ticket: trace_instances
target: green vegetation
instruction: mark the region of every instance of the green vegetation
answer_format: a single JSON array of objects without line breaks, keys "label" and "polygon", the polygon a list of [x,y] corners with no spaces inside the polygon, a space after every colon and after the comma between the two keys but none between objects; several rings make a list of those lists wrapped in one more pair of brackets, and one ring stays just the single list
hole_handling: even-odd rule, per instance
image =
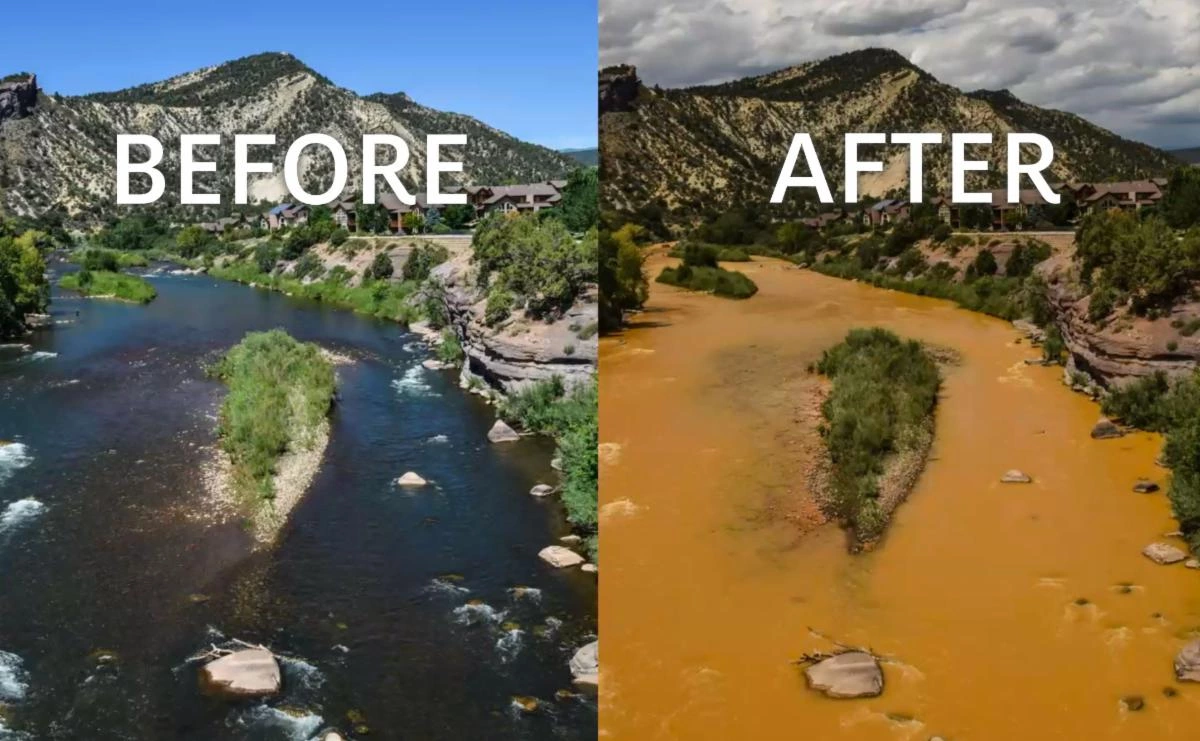
[{"label": "green vegetation", "polygon": [[252,332],[228,352],[213,370],[213,374],[228,386],[229,392],[221,407],[218,431],[222,448],[228,453],[233,464],[233,483],[235,490],[252,512],[275,496],[273,477],[277,461],[287,451],[311,446],[332,404],[334,389],[334,369],[315,344],[298,342],[280,329],[266,332]]},{"label": "green vegetation", "polygon": [[366,270],[364,274],[364,279],[384,280],[390,278],[394,272],[393,264],[389,255],[386,251],[380,251],[375,255],[371,264]]},{"label": "green vegetation", "polygon": [[850,528],[859,542],[868,542],[882,535],[889,516],[888,508],[896,503],[880,503],[880,477],[890,456],[897,454],[924,455],[932,438],[933,413],[941,380],[936,364],[917,341],[904,341],[886,329],[853,329],[843,342],[823,354],[815,369],[833,380],[832,390],[822,409],[825,421],[821,431],[833,463],[830,497],[835,516]]},{"label": "green vegetation", "polygon": [[446,327],[440,332],[440,342],[436,349],[436,356],[438,360],[444,363],[459,363],[465,356],[464,351],[457,335],[453,329]]},{"label": "green vegetation", "polygon": [[524,430],[550,436],[556,441],[564,479],[562,498],[570,522],[587,535],[588,547],[594,558],[597,550],[598,414],[598,389],[596,380],[567,389],[561,378],[557,377],[533,384],[508,396],[500,405],[499,412],[502,418]]},{"label": "green vegetation", "polygon": [[683,262],[677,267],[664,268],[656,280],[660,282],[692,290],[710,292],[719,296],[738,299],[750,298],[759,290],[753,281],[740,272],[728,271],[718,266],[719,250],[711,245],[692,242],[684,243]]},{"label": "green vegetation", "polygon": [[45,265],[44,252],[49,246],[49,239],[45,233],[31,230],[15,233],[15,228],[0,222],[0,340],[15,336],[25,331],[24,319],[27,314],[44,312],[49,302],[49,287],[45,278]]},{"label": "green vegetation", "polygon": [[1178,229],[1188,229],[1200,226],[1200,167],[1191,166],[1176,169],[1169,182],[1161,207],[1162,216],[1171,227]]},{"label": "green vegetation", "polygon": [[479,284],[488,286],[487,322],[494,324],[506,318],[516,306],[523,305],[527,313],[534,318],[557,317],[571,305],[587,284],[595,282],[597,277],[597,232],[593,228],[577,241],[559,219],[539,219],[536,215],[510,216],[494,214],[485,218],[476,229],[472,243],[479,274]]},{"label": "green vegetation", "polygon": [[1200,226],[1181,234],[1177,233],[1163,219],[1153,216],[1143,221],[1125,211],[1111,210],[1086,216],[1079,228],[1076,241],[1076,254],[1083,282],[1100,306],[1091,312],[1095,321],[1107,315],[1112,307],[1127,303],[1135,314],[1157,316],[1190,293],[1193,282],[1200,279]]},{"label": "green vegetation", "polygon": [[[412,282],[393,283],[385,280],[367,281],[359,286],[347,285],[349,274],[343,270],[339,272],[336,268],[325,279],[305,284],[297,278],[274,275],[261,269],[261,263],[249,262],[236,262],[226,266],[210,268],[209,276],[248,284],[253,283],[262,287],[352,310],[364,314],[407,324],[419,319],[420,309],[408,301],[418,287]],[[271,259],[271,269],[275,263]]]},{"label": "green vegetation", "polygon": [[85,296],[108,297],[143,304],[150,303],[157,295],[155,288],[147,281],[141,277],[105,270],[90,270],[85,266],[78,271],[64,276],[60,279],[59,284],[62,288],[75,291]]},{"label": "green vegetation", "polygon": [[116,272],[124,268],[133,267],[144,267],[150,264],[145,253],[88,248],[74,251],[70,257],[71,261],[76,263],[89,270]]},{"label": "green vegetation", "polygon": [[571,172],[562,193],[562,202],[555,210],[569,231],[579,233],[585,232],[596,226],[598,221],[598,172],[596,168],[580,168]]},{"label": "green vegetation", "polygon": [[422,281],[428,278],[431,270],[447,260],[449,256],[448,250],[444,246],[432,244],[424,246],[413,244],[409,255],[402,270],[402,276],[403,280]]},{"label": "green vegetation", "polygon": [[1133,426],[1166,434],[1164,461],[1172,470],[1168,493],[1174,515],[1193,552],[1200,553],[1200,373],[1173,381],[1160,372],[1113,390],[1103,403],[1103,409],[1106,414]]},{"label": "green vegetation", "polygon": [[641,226],[629,223],[614,231],[602,230],[599,235],[599,315],[600,327],[605,331],[614,330],[622,324],[624,312],[641,308],[648,296],[648,284],[643,270],[644,256],[638,244],[645,238],[646,231]]}]

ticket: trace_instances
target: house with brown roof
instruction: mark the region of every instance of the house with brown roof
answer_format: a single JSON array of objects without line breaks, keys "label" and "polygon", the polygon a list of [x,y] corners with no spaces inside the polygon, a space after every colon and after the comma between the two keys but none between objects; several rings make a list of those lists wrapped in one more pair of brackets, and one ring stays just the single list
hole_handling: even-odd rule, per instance
[{"label": "house with brown roof", "polygon": [[347,199],[335,203],[330,207],[333,221],[340,227],[352,232],[356,231],[356,202],[352,199]]},{"label": "house with brown roof", "polygon": [[1162,189],[1154,180],[1142,180],[1095,184],[1093,191],[1080,204],[1081,210],[1090,213],[1100,212],[1115,208],[1130,211],[1137,211],[1144,207],[1156,205],[1161,201],[1163,194]]}]

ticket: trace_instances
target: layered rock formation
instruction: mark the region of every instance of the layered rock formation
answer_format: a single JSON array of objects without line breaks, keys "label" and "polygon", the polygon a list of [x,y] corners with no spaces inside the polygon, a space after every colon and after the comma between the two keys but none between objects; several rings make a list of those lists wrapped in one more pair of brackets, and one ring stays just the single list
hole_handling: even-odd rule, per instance
[{"label": "layered rock formation", "polygon": [[24,118],[36,106],[38,90],[36,76],[31,75],[25,79],[18,79],[0,82],[0,122],[9,119]]},{"label": "layered rock formation", "polygon": [[[463,371],[465,383],[474,377],[494,388],[506,393],[531,383],[559,376],[569,385],[586,382],[592,377],[597,364],[598,342],[595,330],[598,314],[595,289],[581,296],[564,316],[549,322],[519,316],[520,312],[496,326],[488,326],[484,320],[486,304],[485,292],[476,283],[477,271],[471,263],[469,252],[465,252],[434,268],[430,277],[442,286],[442,298],[453,329],[457,335],[466,356]],[[580,337],[581,330],[588,327],[593,329],[590,337]]]}]

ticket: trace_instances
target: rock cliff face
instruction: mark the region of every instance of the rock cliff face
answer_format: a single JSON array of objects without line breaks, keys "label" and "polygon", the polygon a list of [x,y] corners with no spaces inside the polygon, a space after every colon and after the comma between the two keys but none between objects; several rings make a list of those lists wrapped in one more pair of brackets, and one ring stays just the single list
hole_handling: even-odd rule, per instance
[{"label": "rock cliff face", "polygon": [[1048,297],[1071,359],[1069,368],[1083,371],[1105,386],[1117,385],[1159,372],[1174,376],[1193,372],[1200,360],[1200,337],[1184,337],[1171,323],[1186,323],[1200,308],[1193,304],[1178,305],[1169,316],[1154,320],[1121,316],[1100,327],[1088,319],[1088,300],[1076,286],[1066,280],[1048,284]]},{"label": "rock cliff face", "polygon": [[37,85],[36,76],[31,75],[25,80],[13,80],[0,83],[0,122],[9,119],[23,118],[33,109],[37,102]]},{"label": "rock cliff face", "polygon": [[598,312],[594,288],[580,298],[563,317],[551,322],[515,316],[494,327],[487,326],[484,320],[486,301],[484,293],[476,283],[476,274],[468,253],[453,257],[432,271],[431,277],[443,286],[443,304],[466,355],[463,373],[464,379],[477,378],[505,394],[532,383],[558,375],[569,385],[588,381],[595,372],[598,349],[596,331]]}]

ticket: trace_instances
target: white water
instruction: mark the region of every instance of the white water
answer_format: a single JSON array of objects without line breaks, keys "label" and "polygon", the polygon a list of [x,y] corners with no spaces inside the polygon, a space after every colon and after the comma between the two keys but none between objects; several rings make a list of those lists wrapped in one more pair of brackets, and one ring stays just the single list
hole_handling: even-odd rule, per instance
[{"label": "white water", "polygon": [[[300,710],[289,712],[265,705],[257,705],[246,710],[238,719],[238,723],[244,726],[257,729],[257,734],[263,734],[272,731],[282,732],[282,736],[295,741],[305,741],[312,738],[322,728],[324,721],[323,717],[310,711]],[[274,738],[276,734],[271,734],[267,737]]]},{"label": "white water", "polygon": [[28,465],[32,460],[25,445],[21,443],[7,443],[0,446],[0,484],[4,483],[14,472]]},{"label": "white water", "polygon": [[499,611],[483,602],[471,602],[456,608],[453,612],[458,623],[465,625],[474,625],[482,623],[499,623],[505,618],[505,611]]},{"label": "white water", "polygon": [[392,381],[392,385],[401,396],[425,396],[431,394],[431,388],[425,379],[425,369],[419,364],[413,366],[405,371],[402,377]]},{"label": "white water", "polygon": [[450,579],[440,578],[434,578],[431,582],[424,590],[429,593],[450,594],[466,594],[470,592],[470,589],[459,585]]},{"label": "white water", "polygon": [[7,651],[0,651],[0,699],[10,703],[24,699],[28,687],[26,673],[23,667],[21,657]]},{"label": "white water", "polygon": [[44,504],[35,498],[24,498],[10,503],[0,515],[0,534],[5,534],[43,513],[46,508]]}]

